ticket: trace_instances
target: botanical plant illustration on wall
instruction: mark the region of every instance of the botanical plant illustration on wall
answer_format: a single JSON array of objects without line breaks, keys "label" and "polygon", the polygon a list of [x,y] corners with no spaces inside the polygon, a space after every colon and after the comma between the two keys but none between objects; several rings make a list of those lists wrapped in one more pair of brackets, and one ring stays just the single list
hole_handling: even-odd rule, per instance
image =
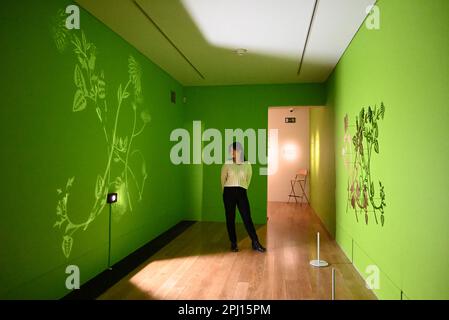
[{"label": "botanical plant illustration on wall", "polygon": [[[376,184],[372,175],[371,166],[375,154],[380,154],[379,139],[379,122],[384,119],[385,111],[385,107],[382,102],[380,107],[374,106],[375,107],[362,108],[355,121],[355,126],[349,126],[349,116],[346,114],[344,120],[344,139],[343,156],[345,167],[349,170],[347,189],[348,195],[346,212],[350,207],[354,210],[357,221],[359,221],[358,215],[363,213],[367,225],[369,221],[369,213],[373,213],[376,224],[379,224],[378,215],[380,212],[380,220],[382,227],[385,223],[384,210],[386,204],[384,186],[380,180],[378,180],[378,189],[376,189]],[[348,128],[355,128],[355,133],[351,135]]]},{"label": "botanical plant illustration on wall", "polygon": [[[104,71],[97,71],[96,61],[97,57],[95,45],[88,41],[83,31],[69,30],[65,27],[65,13],[59,12],[53,25],[53,35],[57,49],[61,54],[69,47],[77,60],[73,68],[74,93],[72,108],[73,113],[85,112],[91,108],[95,110],[92,114],[96,117],[103,133],[105,144],[98,147],[106,150],[104,169],[92,178],[94,200],[90,211],[84,221],[75,223],[69,213],[68,207],[70,191],[71,187],[76,183],[75,177],[69,177],[64,187],[57,189],[58,199],[56,209],[56,221],[54,226],[62,231],[62,251],[66,258],[70,256],[74,242],[74,235],[79,231],[86,231],[90,225],[105,208],[107,192],[118,191],[124,206],[119,215],[133,210],[133,203],[141,200],[147,176],[146,163],[143,155],[140,150],[134,148],[133,142],[135,138],[141,135],[151,118],[149,113],[141,107],[143,101],[141,83],[141,69],[139,64],[133,56],[128,57],[128,78],[126,83],[118,86],[115,95],[109,95]],[[126,135],[120,137],[117,129],[120,121],[120,113],[125,108],[131,108],[133,113],[133,122]],[[134,168],[130,161],[135,156],[139,162],[133,161]],[[135,164],[140,162],[140,168],[135,168]],[[133,195],[131,190],[136,190],[137,194]],[[114,171],[110,170],[114,165]]]}]

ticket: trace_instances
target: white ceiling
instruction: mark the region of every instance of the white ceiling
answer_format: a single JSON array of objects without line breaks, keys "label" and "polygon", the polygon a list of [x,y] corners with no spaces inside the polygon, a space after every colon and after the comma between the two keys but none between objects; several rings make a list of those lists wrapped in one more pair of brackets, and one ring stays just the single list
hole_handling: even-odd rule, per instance
[{"label": "white ceiling", "polygon": [[[366,17],[366,8],[374,4],[377,0],[77,0],[79,4],[121,36],[159,66],[184,85],[222,85],[268,83],[325,82]],[[248,50],[247,54],[239,56],[232,52],[240,47]]]}]

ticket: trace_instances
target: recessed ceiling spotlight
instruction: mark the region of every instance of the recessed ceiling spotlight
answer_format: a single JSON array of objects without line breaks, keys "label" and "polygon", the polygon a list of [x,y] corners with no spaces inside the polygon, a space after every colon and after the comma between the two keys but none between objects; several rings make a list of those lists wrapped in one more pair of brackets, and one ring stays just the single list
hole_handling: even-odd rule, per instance
[{"label": "recessed ceiling spotlight", "polygon": [[240,48],[233,50],[234,53],[239,56],[242,56],[248,52],[248,50],[243,48]]}]

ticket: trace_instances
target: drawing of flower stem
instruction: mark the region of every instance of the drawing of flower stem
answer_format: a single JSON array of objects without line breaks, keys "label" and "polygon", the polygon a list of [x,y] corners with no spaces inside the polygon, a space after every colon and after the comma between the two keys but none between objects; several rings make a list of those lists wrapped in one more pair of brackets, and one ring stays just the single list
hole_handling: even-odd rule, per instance
[{"label": "drawing of flower stem", "polygon": [[[384,225],[384,208],[386,207],[384,187],[381,181],[379,181],[379,196],[376,198],[376,191],[372,177],[371,170],[371,163],[373,151],[379,155],[379,144],[378,140],[379,132],[378,121],[384,119],[385,107],[382,102],[379,108],[376,106],[372,109],[370,105],[366,110],[363,107],[355,122],[356,132],[352,138],[352,149],[349,154],[356,154],[349,174],[347,190],[348,191],[347,206],[347,211],[350,205],[354,210],[358,222],[358,208],[365,213],[365,221],[368,225],[368,212],[373,212],[374,218],[377,225],[378,223],[378,210],[381,214],[381,224]],[[344,120],[345,126],[345,144],[350,136],[348,132],[348,116],[346,115]],[[345,148],[343,154],[345,155]]]},{"label": "drawing of flower stem", "polygon": [[[142,125],[136,133],[137,121],[137,111],[142,101],[141,90],[141,73],[139,64],[133,57],[129,55],[128,64],[129,78],[124,87],[119,83],[115,100],[117,104],[112,128],[108,125],[109,113],[114,109],[108,108],[105,76],[103,71],[99,72],[96,69],[96,47],[88,41],[83,31],[79,37],[75,31],[60,30],[66,26],[57,19],[66,17],[59,11],[53,31],[55,43],[61,54],[68,44],[72,44],[73,52],[77,60],[74,70],[74,83],[76,88],[72,107],[73,112],[82,112],[92,105],[104,136],[107,154],[105,168],[102,173],[96,176],[94,192],[95,199],[87,219],[81,223],[75,223],[70,219],[68,206],[69,191],[75,181],[75,177],[69,178],[64,189],[62,188],[56,189],[59,196],[56,209],[57,221],[53,226],[63,230],[62,252],[67,258],[70,256],[74,242],[74,234],[80,230],[85,231],[106,206],[106,196],[110,189],[116,190],[123,187],[126,194],[126,204],[130,212],[133,208],[133,199],[129,181],[133,180],[138,194],[137,201],[142,199],[144,185],[147,178],[145,160],[139,149],[132,149],[134,139],[142,133],[150,120],[150,116],[146,111],[142,111],[141,116]],[[133,109],[133,120],[132,129],[129,136],[122,137],[118,136],[118,128],[121,112],[128,100]],[[136,175],[129,163],[129,157],[135,154],[139,154],[142,165],[142,180],[140,185]],[[119,174],[112,180],[111,173],[113,162],[123,166]]]}]

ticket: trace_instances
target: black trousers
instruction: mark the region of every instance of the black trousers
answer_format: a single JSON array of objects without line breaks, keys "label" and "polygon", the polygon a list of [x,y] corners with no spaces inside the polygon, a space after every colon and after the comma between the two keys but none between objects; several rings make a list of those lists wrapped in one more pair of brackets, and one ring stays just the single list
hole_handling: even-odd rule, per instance
[{"label": "black trousers", "polygon": [[231,243],[237,243],[236,231],[235,226],[235,219],[236,207],[238,207],[241,216],[245,227],[248,234],[253,242],[259,241],[258,240],[257,234],[252,220],[250,211],[250,207],[247,195],[247,189],[240,187],[224,187],[223,198],[226,216],[226,221],[228,234],[230,239]]}]

